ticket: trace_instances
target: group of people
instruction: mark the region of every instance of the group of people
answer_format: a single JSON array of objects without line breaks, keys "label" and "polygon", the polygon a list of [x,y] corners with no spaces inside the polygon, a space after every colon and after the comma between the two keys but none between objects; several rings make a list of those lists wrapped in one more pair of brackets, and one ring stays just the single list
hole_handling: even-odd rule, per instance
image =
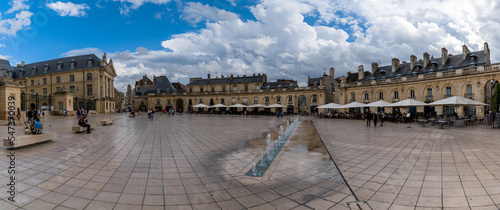
[{"label": "group of people", "polygon": [[[148,118],[151,120],[153,120],[154,116],[155,110],[151,108],[151,109],[148,110]],[[170,116],[170,113],[169,114]]]},{"label": "group of people", "polygon": [[[35,109],[31,109],[26,112],[27,118],[27,122],[23,123],[25,124],[27,128],[29,128],[31,133],[34,134],[42,134],[43,126],[43,125],[40,118],[44,118],[45,114],[44,111],[42,111]],[[17,125],[21,125],[23,124],[21,120],[22,118],[22,113],[20,109],[21,108],[17,108],[17,113],[16,111],[15,116],[11,114],[10,118],[15,118],[16,121],[17,119]]]},{"label": "group of people", "polygon": [[365,114],[365,120],[367,124],[367,126],[369,126],[371,125],[371,121],[373,121],[374,126],[376,127],[378,122],[380,122],[380,126],[383,126],[385,122],[386,114],[382,112],[378,112],[372,113],[369,111]]}]

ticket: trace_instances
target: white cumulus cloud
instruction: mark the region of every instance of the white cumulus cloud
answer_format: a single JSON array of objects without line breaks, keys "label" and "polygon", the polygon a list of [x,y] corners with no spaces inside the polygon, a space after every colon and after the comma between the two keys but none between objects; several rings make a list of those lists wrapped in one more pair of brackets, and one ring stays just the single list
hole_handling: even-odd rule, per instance
[{"label": "white cumulus cloud", "polygon": [[186,7],[184,7],[183,12],[181,18],[192,24],[198,23],[202,21],[209,21],[228,20],[237,19],[239,16],[234,13],[212,7],[208,5],[204,5],[198,2],[188,2]]},{"label": "white cumulus cloud", "polygon": [[11,0],[9,3],[9,5],[13,6],[5,13],[12,13],[16,11],[28,10],[30,6],[31,5],[27,4],[28,0]]},{"label": "white cumulus cloud", "polygon": [[85,48],[72,50],[62,54],[61,56],[66,57],[74,56],[77,55],[90,54],[94,54],[98,56],[100,56],[104,53],[103,52],[101,49],[89,47],[87,48]]},{"label": "white cumulus cloud", "polygon": [[90,7],[86,4],[85,3],[81,4],[75,4],[71,2],[64,3],[60,1],[59,1],[51,3],[47,3],[46,6],[51,9],[58,13],[59,16],[65,16],[82,17],[87,15],[86,10],[90,9]]},{"label": "white cumulus cloud", "polygon": [[31,19],[30,18],[32,17],[33,13],[28,11],[21,11],[15,15],[15,18],[3,19],[0,20],[0,34],[10,35],[11,36],[16,36],[17,32],[20,30],[28,28],[31,23]]},{"label": "white cumulus cloud", "polygon": [[172,0],[112,0],[121,2],[122,6],[120,8],[120,13],[123,15],[127,15],[129,14],[131,9],[135,9],[134,10],[146,3],[161,4],[165,4],[171,1]]}]

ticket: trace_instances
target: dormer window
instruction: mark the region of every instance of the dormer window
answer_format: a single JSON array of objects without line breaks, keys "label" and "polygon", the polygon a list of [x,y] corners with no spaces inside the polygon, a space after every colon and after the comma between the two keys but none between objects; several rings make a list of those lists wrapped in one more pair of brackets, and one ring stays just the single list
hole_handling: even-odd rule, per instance
[{"label": "dormer window", "polygon": [[62,67],[63,65],[61,61],[59,61],[57,65],[57,70],[60,71],[62,70]]},{"label": "dormer window", "polygon": [[49,68],[48,64],[45,64],[44,69],[44,73],[48,73],[47,72]]},{"label": "dormer window", "polygon": [[70,63],[70,69],[74,69],[76,64],[75,60],[72,60]]},{"label": "dormer window", "polygon": [[438,64],[436,61],[432,61],[434,62],[431,62],[431,69],[429,71],[431,72],[435,70],[436,68],[437,70]]},{"label": "dormer window", "polygon": [[281,87],[281,85],[278,85],[278,89],[282,88]]},{"label": "dormer window", "polygon": [[386,70],[382,70],[384,69],[380,70],[380,75],[385,76],[386,72]]},{"label": "dormer window", "polygon": [[266,89],[270,89],[270,85],[268,85],[267,84]]},{"label": "dormer window", "polygon": [[36,66],[33,66],[32,69],[32,74],[33,76],[36,72]]},{"label": "dormer window", "polygon": [[24,73],[24,71],[22,69],[20,72],[20,77],[23,77]]},{"label": "dormer window", "polygon": [[92,67],[93,61],[93,60],[90,56],[87,61],[88,61],[88,67]]}]

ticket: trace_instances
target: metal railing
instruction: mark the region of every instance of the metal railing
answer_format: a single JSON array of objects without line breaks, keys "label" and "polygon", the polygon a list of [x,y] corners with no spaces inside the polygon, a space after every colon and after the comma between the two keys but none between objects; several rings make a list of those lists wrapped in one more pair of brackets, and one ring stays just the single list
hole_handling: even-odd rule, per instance
[{"label": "metal railing", "polygon": [[474,93],[465,93],[464,96],[464,98],[470,99],[474,100]]}]

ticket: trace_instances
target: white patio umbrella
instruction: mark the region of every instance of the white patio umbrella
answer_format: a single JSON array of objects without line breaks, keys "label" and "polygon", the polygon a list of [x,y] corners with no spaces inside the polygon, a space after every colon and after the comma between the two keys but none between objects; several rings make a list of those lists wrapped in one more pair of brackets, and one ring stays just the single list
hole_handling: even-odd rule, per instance
[{"label": "white patio umbrella", "polygon": [[362,103],[356,102],[351,102],[351,103],[343,105],[344,106],[337,107],[340,108],[357,108],[364,107],[367,105]]},{"label": "white patio umbrella", "polygon": [[408,99],[395,103],[389,105],[386,107],[402,107],[425,106],[432,106],[432,105],[422,102],[414,100],[415,99]]},{"label": "white patio umbrella", "polygon": [[210,106],[210,108],[223,108],[228,107],[226,105],[222,104],[218,104],[216,105]]},{"label": "white patio umbrella", "polygon": [[335,109],[340,107],[341,105],[334,103],[331,103],[327,104],[316,107],[318,109]]},{"label": "white patio umbrella", "polygon": [[428,105],[433,106],[475,106],[488,105],[484,103],[483,103],[473,100],[465,98],[458,96],[452,96],[454,97],[449,97],[444,99],[433,102]]},{"label": "white patio umbrella", "polygon": [[278,104],[271,104],[273,105],[264,106],[264,108],[285,108],[286,106]]},{"label": "white patio umbrella", "polygon": [[365,107],[386,107],[392,104],[392,103],[387,102],[382,100],[378,100],[380,101],[373,102],[365,105]]},{"label": "white patio umbrella", "polygon": [[247,107],[252,108],[260,108],[265,106],[261,104],[260,104],[254,104]]},{"label": "white patio umbrella", "polygon": [[202,104],[198,104],[191,107],[196,108],[206,108],[210,106],[203,104]]},{"label": "white patio umbrella", "polygon": [[247,106],[240,104],[234,104],[236,105],[232,105],[228,107],[235,108],[243,108],[247,107]]}]

